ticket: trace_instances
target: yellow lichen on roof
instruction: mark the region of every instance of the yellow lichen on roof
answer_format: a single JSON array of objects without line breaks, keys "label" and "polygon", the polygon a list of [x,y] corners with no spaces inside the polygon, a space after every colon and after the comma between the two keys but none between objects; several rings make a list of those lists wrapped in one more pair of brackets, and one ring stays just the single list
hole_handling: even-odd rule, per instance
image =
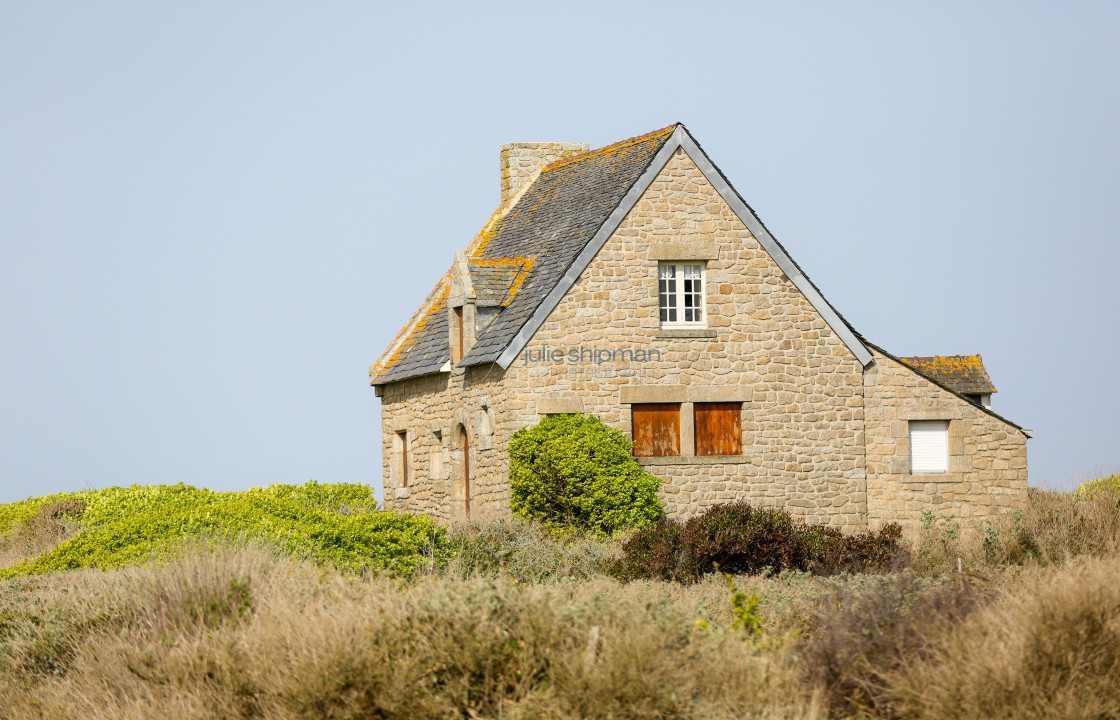
[{"label": "yellow lichen on roof", "polygon": [[535,257],[515,256],[507,257],[483,258],[471,257],[469,261],[473,265],[485,267],[515,267],[519,268],[510,285],[506,299],[501,303],[501,307],[507,307],[524,282],[535,261]]},{"label": "yellow lichen on roof", "polygon": [[974,370],[984,371],[981,355],[972,355],[970,356],[934,356],[926,358],[906,358],[907,363],[917,367],[939,372],[966,372]]},{"label": "yellow lichen on roof", "polygon": [[559,159],[541,169],[542,174],[564,167],[570,164],[600,157],[604,158],[609,157],[626,148],[638,144],[670,135],[677,127],[677,123],[664,128],[639,136],[634,137],[593,150],[575,154],[569,157]]},{"label": "yellow lichen on roof", "polygon": [[506,307],[510,304],[517,292],[521,287],[533,266],[535,260],[534,256],[525,258],[518,258],[524,261],[519,272],[514,278],[509,290],[508,296],[501,306]]},{"label": "yellow lichen on roof", "polygon": [[469,257],[474,257],[479,255],[485,251],[486,247],[493,238],[496,233],[498,224],[504,215],[503,208],[498,208],[491,216],[468,246],[465,254]]},{"label": "yellow lichen on roof", "polygon": [[979,355],[956,355],[952,356],[905,357],[900,358],[905,364],[918,371],[959,388],[961,383],[966,383],[969,392],[996,392]]},{"label": "yellow lichen on roof", "polygon": [[[441,279],[437,287],[444,285],[427,310],[415,324],[403,327],[394,340],[395,345],[401,338],[391,355],[370,368],[371,381],[385,375],[400,359],[403,354],[413,346],[418,335],[436,313],[445,309],[450,287],[450,270]],[[406,335],[402,340],[401,335]]]}]

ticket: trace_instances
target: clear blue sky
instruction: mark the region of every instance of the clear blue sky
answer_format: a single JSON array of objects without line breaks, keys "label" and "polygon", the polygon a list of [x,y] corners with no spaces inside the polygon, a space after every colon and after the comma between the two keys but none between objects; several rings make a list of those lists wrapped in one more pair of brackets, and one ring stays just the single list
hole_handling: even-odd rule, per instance
[{"label": "clear blue sky", "polygon": [[1113,3],[645,3],[554,6],[390,3],[4,3],[0,14],[0,501],[89,486],[186,482],[223,490],[312,479],[380,484],[379,402],[367,384],[367,367],[498,203],[498,145],[508,141],[573,140],[598,146],[682,120],[757,212],[842,313],[869,339],[897,354],[981,353],[998,389],[993,408],[1037,433],[1028,448],[1032,484],[1059,484],[1120,467],[1116,266],[1120,260],[1115,213],[1120,190],[1120,5]]}]

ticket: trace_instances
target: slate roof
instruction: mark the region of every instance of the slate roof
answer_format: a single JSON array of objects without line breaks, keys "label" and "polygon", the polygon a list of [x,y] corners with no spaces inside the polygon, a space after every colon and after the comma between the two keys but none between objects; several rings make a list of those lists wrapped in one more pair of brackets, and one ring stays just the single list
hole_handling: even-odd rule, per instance
[{"label": "slate roof", "polygon": [[981,355],[955,356],[931,356],[899,357],[900,360],[921,374],[962,395],[997,393],[982,363]]},{"label": "slate roof", "polygon": [[533,258],[519,257],[509,258],[469,258],[468,263],[471,282],[474,290],[476,305],[481,307],[508,306],[524,282],[534,263]]},{"label": "slate roof", "polygon": [[[480,268],[485,260],[527,258],[533,260],[519,287],[496,319],[477,337],[475,343],[460,364],[477,365],[495,361],[553,288],[645,170],[678,124],[660,130],[557,161],[545,167],[512,208],[495,213],[468,250],[468,262]],[[451,273],[441,279],[418,314],[420,319],[410,321],[371,371],[371,384],[378,385],[437,372],[450,360],[446,306]]]}]

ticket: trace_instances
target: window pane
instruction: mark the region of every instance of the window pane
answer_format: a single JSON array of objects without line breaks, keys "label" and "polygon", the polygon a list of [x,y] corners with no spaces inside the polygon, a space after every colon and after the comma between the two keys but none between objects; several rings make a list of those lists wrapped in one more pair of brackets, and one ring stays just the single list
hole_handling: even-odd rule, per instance
[{"label": "window pane", "polygon": [[634,442],[634,456],[641,457],[679,456],[680,442],[680,403],[675,403],[632,404],[632,422]]},{"label": "window pane", "polygon": [[676,265],[660,265],[658,270],[659,316],[661,322],[676,322],[677,297],[676,284]]},{"label": "window pane", "polygon": [[695,450],[697,456],[726,455],[742,455],[741,402],[725,402],[723,403],[695,403],[694,410]]}]

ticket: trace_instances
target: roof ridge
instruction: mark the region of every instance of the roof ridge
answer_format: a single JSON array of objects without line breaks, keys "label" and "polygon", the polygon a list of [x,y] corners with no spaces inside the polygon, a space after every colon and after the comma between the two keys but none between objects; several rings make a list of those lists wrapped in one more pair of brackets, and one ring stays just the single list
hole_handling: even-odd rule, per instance
[{"label": "roof ridge", "polygon": [[598,148],[559,159],[545,166],[540,170],[541,174],[572,164],[602,155],[606,155],[627,147],[671,134],[682,123],[677,122],[663,128],[623,140]]}]

